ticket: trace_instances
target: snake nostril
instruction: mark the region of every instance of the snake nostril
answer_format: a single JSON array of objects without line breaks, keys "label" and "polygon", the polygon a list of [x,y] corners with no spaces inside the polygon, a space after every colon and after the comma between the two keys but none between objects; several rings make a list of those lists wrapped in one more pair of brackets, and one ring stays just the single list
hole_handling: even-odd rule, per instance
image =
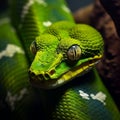
[{"label": "snake nostril", "polygon": [[51,69],[50,73],[49,71],[50,75],[53,75],[55,72],[54,68],[52,71]]}]

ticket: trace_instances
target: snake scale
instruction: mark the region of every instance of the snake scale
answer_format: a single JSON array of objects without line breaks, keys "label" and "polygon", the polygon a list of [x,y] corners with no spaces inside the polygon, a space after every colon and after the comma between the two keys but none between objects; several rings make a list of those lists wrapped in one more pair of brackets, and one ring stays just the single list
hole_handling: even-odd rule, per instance
[{"label": "snake scale", "polygon": [[49,120],[47,119],[54,120],[120,120],[120,114],[112,98],[102,82],[94,66],[99,62],[103,55],[103,51],[104,47],[102,36],[95,29],[88,25],[82,24],[76,24],[73,19],[72,15],[66,4],[64,0],[11,0],[10,3],[9,17],[6,15],[1,15],[0,26],[0,71],[0,112],[1,118],[9,120]]}]

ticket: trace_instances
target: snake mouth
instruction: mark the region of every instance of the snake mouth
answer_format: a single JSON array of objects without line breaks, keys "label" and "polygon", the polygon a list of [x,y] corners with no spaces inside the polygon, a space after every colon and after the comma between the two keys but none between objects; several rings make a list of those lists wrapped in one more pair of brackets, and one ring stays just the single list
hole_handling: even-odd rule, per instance
[{"label": "snake mouth", "polygon": [[86,73],[98,63],[99,63],[101,58],[102,58],[102,55],[98,56],[94,56],[93,58],[86,59],[86,61],[78,66],[76,66],[72,68],[68,71],[66,72],[56,79],[51,79],[50,76],[48,80],[43,79],[45,78],[41,76],[42,77],[36,76],[32,77],[30,74],[30,81],[32,85],[42,89],[53,89],[59,87],[64,84],[70,81],[76,77],[84,75]]}]

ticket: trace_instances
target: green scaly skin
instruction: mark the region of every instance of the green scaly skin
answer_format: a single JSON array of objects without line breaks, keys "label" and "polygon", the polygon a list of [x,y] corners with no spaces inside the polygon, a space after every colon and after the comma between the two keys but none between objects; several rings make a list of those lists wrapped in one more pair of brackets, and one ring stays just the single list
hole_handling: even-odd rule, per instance
[{"label": "green scaly skin", "polygon": [[[2,44],[0,44],[0,70],[1,68],[0,77],[0,96],[2,96],[1,101],[10,109],[11,119],[27,120],[38,119],[65,120],[120,120],[120,114],[115,104],[107,90],[103,84],[94,66],[100,60],[103,55],[103,43],[101,35],[93,28],[87,25],[81,24],[76,25],[73,20],[71,14],[65,6],[65,2],[62,0],[57,0],[55,1],[51,0],[39,1],[35,0],[31,1],[25,0],[12,0],[11,5],[11,22],[17,32],[13,31],[10,21],[0,23],[1,30],[0,31],[0,40]],[[5,51],[8,47],[10,51],[12,49],[16,53],[11,56],[6,53],[9,56],[5,56]],[[29,83],[29,78],[27,72],[29,68],[30,80],[32,84],[38,87],[32,87]],[[29,48],[31,44],[31,51],[35,54],[31,54]],[[32,62],[30,68],[28,67],[31,60]],[[40,89],[41,88],[48,89],[50,90],[44,90]],[[8,46],[12,44],[14,47]],[[23,49],[24,49],[26,54],[24,54]],[[68,52],[72,50],[73,53]],[[19,39],[21,39],[22,43],[20,42]],[[49,26],[52,22],[52,24],[49,28]],[[91,70],[88,72],[89,68]]]}]

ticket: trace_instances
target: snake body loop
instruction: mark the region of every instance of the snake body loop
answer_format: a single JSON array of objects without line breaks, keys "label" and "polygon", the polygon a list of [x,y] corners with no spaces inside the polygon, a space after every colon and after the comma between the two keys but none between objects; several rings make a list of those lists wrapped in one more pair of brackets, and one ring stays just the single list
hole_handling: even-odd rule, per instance
[{"label": "snake body loop", "polygon": [[103,41],[100,33],[93,28],[88,25],[82,24],[76,25],[72,17],[72,15],[66,4],[64,0],[55,0],[57,1],[49,0],[10,0],[10,16],[12,17],[1,18],[0,23],[0,43],[0,71],[0,114],[4,119],[21,120],[31,120],[35,119],[46,120],[103,120],[120,120],[120,114],[113,100],[108,91],[102,82],[96,69],[95,70],[95,65],[99,62],[103,55]]}]

